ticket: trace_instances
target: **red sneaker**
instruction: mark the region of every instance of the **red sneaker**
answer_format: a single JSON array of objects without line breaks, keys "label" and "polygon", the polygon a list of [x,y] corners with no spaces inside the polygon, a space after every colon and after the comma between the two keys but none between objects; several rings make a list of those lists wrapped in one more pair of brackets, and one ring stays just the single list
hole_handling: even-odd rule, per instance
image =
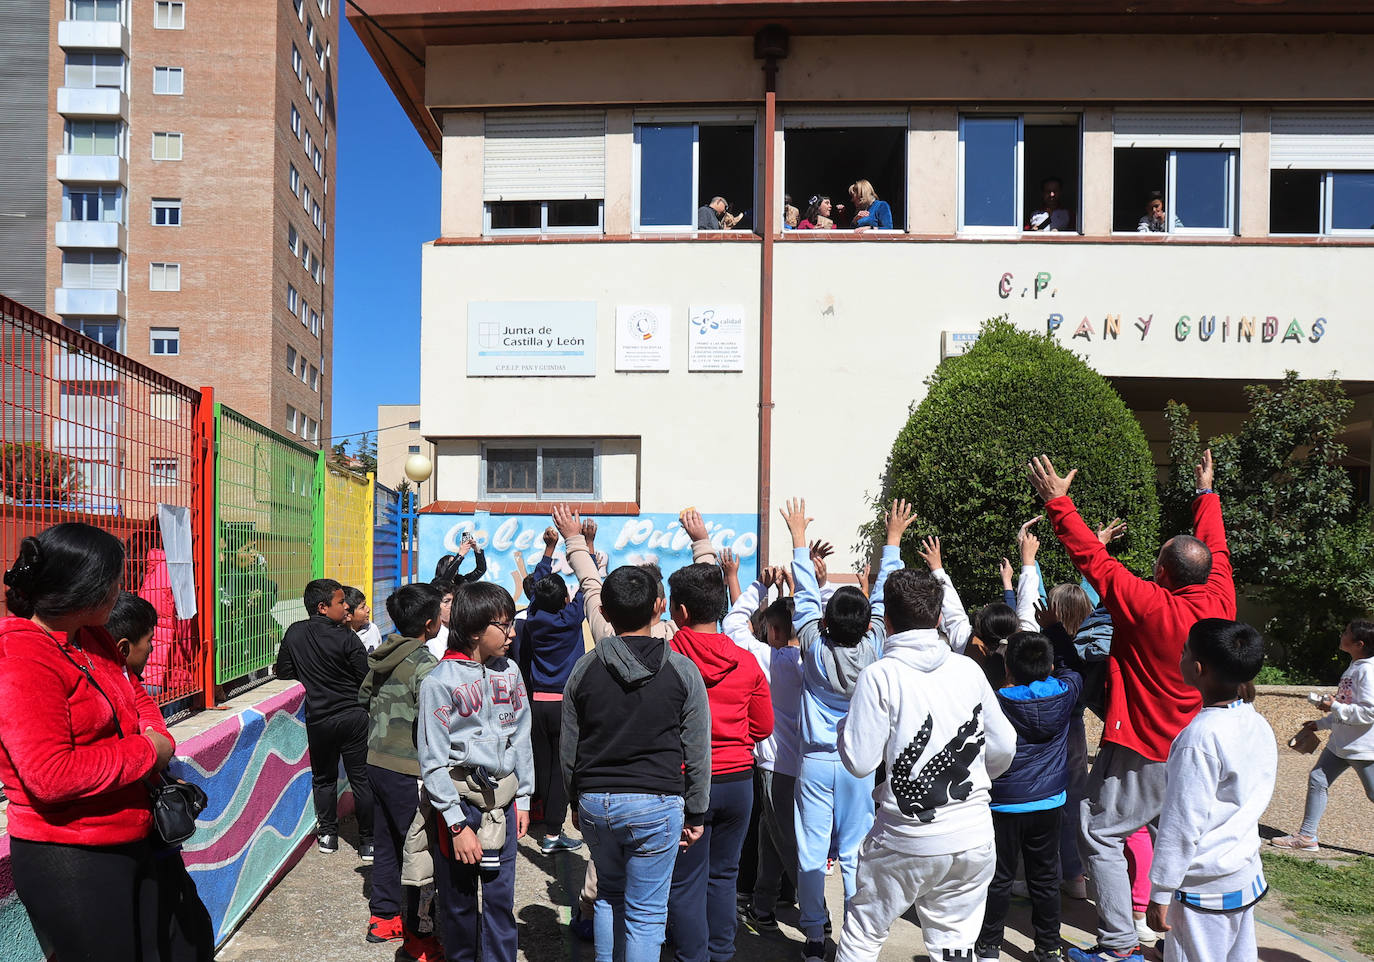
[{"label": "red sneaker", "polygon": [[399,915],[390,918],[370,917],[366,939],[369,943],[382,943],[401,940],[404,936],[401,917]]},{"label": "red sneaker", "polygon": [[432,936],[419,936],[407,934],[402,946],[397,950],[395,958],[397,962],[445,962],[445,957],[441,946],[436,937]]}]

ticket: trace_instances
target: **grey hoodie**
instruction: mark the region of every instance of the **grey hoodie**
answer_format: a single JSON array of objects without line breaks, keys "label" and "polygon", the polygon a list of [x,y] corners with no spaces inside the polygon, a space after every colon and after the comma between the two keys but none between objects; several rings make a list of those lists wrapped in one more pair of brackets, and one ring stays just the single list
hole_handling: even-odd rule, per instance
[{"label": "grey hoodie", "polygon": [[502,656],[483,665],[450,651],[421,683],[417,745],[422,779],[433,805],[450,827],[467,824],[460,797],[448,773],[451,767],[482,768],[496,781],[514,771],[518,779],[516,807],[527,811],[533,789],[533,762],[530,735],[531,715],[524,683],[515,664]]}]

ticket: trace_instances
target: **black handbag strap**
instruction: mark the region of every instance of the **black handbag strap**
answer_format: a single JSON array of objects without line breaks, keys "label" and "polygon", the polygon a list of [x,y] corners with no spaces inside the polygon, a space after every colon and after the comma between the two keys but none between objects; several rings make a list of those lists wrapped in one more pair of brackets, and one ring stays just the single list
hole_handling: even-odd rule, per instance
[{"label": "black handbag strap", "polygon": [[89,667],[80,665],[63,646],[60,642],[53,638],[57,648],[77,670],[81,672],[96,691],[104,698],[111,708],[113,721],[118,737],[122,739],[125,735],[119,721],[116,707],[109,696],[95,680]]}]

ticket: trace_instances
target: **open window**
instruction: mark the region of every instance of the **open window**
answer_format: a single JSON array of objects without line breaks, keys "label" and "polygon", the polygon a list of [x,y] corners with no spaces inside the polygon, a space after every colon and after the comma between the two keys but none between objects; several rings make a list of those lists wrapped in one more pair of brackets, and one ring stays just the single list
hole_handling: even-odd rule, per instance
[{"label": "open window", "polygon": [[867,179],[879,199],[890,205],[892,229],[904,230],[907,223],[907,187],[906,150],[908,119],[905,109],[851,107],[847,108],[792,108],[785,111],[784,188],[805,219],[811,197],[828,197],[832,203],[832,219],[836,229],[851,229],[856,214],[849,193],[849,186]]},{"label": "open window", "polygon": [[998,115],[962,114],[959,129],[959,230],[971,232],[1076,232],[1078,228],[1081,143],[1079,114],[1041,114]]},{"label": "open window", "polygon": [[507,113],[488,113],[485,120],[484,161],[484,234],[602,233],[605,186],[605,116],[603,111],[526,111]]},{"label": "open window", "polygon": [[1239,146],[1240,118],[1238,111],[1204,111],[1182,112],[1124,110],[1114,115],[1114,161],[1113,230],[1119,232],[1217,234],[1235,234],[1237,195],[1237,154]]},{"label": "open window", "polygon": [[1337,111],[1275,111],[1271,118],[1270,163],[1270,234],[1341,235],[1374,235],[1374,113]]},{"label": "open window", "polygon": [[674,112],[657,115],[647,112],[636,117],[634,144],[635,172],[634,231],[674,231],[751,230],[754,226],[756,137],[752,111],[687,118]]}]

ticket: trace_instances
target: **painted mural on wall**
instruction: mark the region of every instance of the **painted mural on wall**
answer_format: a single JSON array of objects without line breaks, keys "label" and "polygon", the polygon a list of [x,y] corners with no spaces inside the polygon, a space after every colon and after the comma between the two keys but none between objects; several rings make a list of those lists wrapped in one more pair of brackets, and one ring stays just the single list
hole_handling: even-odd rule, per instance
[{"label": "painted mural on wall", "polygon": [[[446,514],[420,514],[418,523],[419,571],[422,578],[432,573],[440,557],[456,553],[463,534],[471,533],[485,554],[488,568],[484,579],[514,590],[515,555],[523,555],[528,569],[532,570],[544,552],[542,535],[551,522],[547,515],[516,515],[479,513],[468,515]],[[642,513],[637,516],[586,516],[598,522],[595,551],[607,555],[608,571],[623,565],[653,561],[660,565],[665,576],[691,562],[690,539],[682,530],[676,513]],[[757,575],[757,514],[703,514],[715,549],[730,548],[741,560],[739,579],[746,585]],[[560,541],[554,557],[554,571],[575,584]],[[462,570],[471,570],[471,561],[465,561]]]}]

